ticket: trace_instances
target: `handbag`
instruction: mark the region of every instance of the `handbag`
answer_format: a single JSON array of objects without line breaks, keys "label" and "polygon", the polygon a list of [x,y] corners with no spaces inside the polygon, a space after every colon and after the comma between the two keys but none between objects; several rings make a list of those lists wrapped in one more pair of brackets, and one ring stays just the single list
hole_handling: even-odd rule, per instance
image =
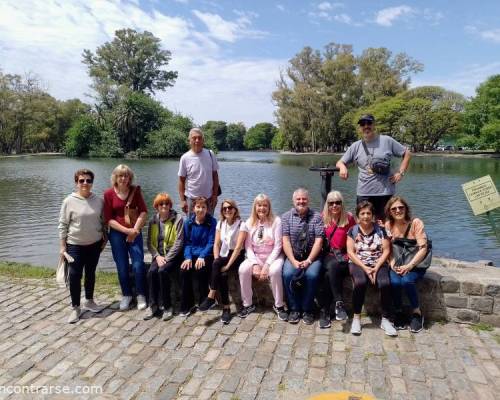
[{"label": "handbag", "polygon": [[130,226],[134,227],[136,223],[139,216],[139,210],[137,206],[135,208],[131,208],[130,206],[133,200],[137,187],[138,186],[134,186],[133,190],[132,190],[127,199],[127,202],[125,206],[124,213],[125,223]]},{"label": "handbag", "polygon": [[[418,251],[420,250],[421,246],[418,245],[416,239],[408,239],[407,237],[412,224],[411,222],[406,230],[403,238],[395,238],[392,243],[393,256],[395,260],[395,265],[400,266],[405,265],[411,262]],[[413,268],[422,269],[427,269],[431,265],[432,257],[432,241],[427,237],[427,252],[423,260]]]},{"label": "handbag", "polygon": [[74,262],[74,258],[65,251],[60,257],[57,267],[56,272],[56,282],[59,287],[68,287],[69,284],[68,263]]},{"label": "handbag", "polygon": [[[212,150],[209,150],[210,157],[211,157],[212,165],[212,169],[213,171],[213,166],[214,162],[213,158],[213,154]],[[219,182],[217,196],[220,196],[222,193],[221,187]]]},{"label": "handbag", "polygon": [[368,160],[368,167],[375,173],[382,175],[389,175],[390,173],[391,162],[389,156],[383,157],[375,157],[369,153],[365,142],[362,140],[362,145],[367,156]]}]

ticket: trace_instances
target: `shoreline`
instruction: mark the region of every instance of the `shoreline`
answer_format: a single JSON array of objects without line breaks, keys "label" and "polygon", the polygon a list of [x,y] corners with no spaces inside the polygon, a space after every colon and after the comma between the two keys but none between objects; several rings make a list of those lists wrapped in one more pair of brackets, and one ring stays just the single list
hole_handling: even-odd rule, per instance
[{"label": "shoreline", "polygon": [[[470,152],[472,153],[464,152],[453,153],[447,152],[418,152],[416,153],[412,152],[411,155],[417,157],[426,157],[424,156],[438,157],[440,156],[454,158],[452,157],[461,158],[500,158],[500,153],[490,152]],[[295,155],[300,156],[304,155],[335,156],[340,156],[344,154],[344,152],[301,152],[281,151],[277,151],[281,155]]]}]

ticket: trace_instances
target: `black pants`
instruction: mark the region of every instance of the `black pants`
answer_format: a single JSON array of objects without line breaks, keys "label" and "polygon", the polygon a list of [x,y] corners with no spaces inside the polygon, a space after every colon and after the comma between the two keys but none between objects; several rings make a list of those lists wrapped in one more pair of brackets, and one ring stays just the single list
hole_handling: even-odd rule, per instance
[{"label": "black pants", "polygon": [[[228,276],[229,270],[222,273],[220,271],[227,263],[231,257],[233,251],[232,249],[226,257],[219,257],[213,261],[210,283],[210,289],[219,291],[221,296],[221,300],[223,305],[229,305],[229,297],[228,280]],[[243,262],[244,258],[244,253],[240,251],[240,254],[233,264],[231,265],[230,270],[234,270],[238,271],[239,265]]]},{"label": "black pants", "polygon": [[182,258],[177,257],[177,258],[166,263],[163,267],[159,268],[156,259],[152,261],[147,276],[147,280],[149,292],[149,305],[162,307],[165,309],[171,308],[171,275],[180,264],[182,262]]},{"label": "black pants", "polygon": [[[352,301],[354,314],[360,314],[364,303],[367,286],[369,279],[368,277],[361,267],[360,267],[349,262],[349,271],[351,275],[353,283],[353,297]],[[391,307],[391,290],[389,272],[389,268],[387,264],[384,264],[378,271],[376,278],[376,284],[380,292],[380,298],[383,317],[387,317],[390,315]]]},{"label": "black pants", "polygon": [[90,245],[85,245],[87,246],[67,244],[67,253],[74,258],[74,262],[69,264],[68,272],[71,300],[73,306],[80,306],[81,286],[81,282],[83,271],[85,271],[84,286],[86,299],[93,299],[95,284],[95,275],[96,267],[98,263],[101,251],[102,242],[101,240]]},{"label": "black pants", "polygon": [[385,221],[386,218],[385,213],[385,207],[387,203],[392,196],[393,195],[384,195],[380,196],[357,196],[357,204],[363,201],[369,201],[374,206],[375,212],[375,217],[380,220]]},{"label": "black pants", "polygon": [[205,259],[205,266],[198,270],[196,269],[195,264],[197,257],[193,257],[192,262],[192,266],[190,270],[180,269],[181,297],[181,311],[186,311],[194,306],[194,298],[193,281],[196,279],[198,283],[198,302],[200,303],[208,296],[208,281],[213,262],[213,256],[207,256]]},{"label": "black pants", "polygon": [[343,294],[342,296],[344,278],[349,275],[348,261],[339,262],[333,254],[328,254],[324,257],[323,264],[323,278],[320,285],[320,289],[318,293],[318,300],[320,307],[329,310],[333,299],[334,302],[343,301]]}]

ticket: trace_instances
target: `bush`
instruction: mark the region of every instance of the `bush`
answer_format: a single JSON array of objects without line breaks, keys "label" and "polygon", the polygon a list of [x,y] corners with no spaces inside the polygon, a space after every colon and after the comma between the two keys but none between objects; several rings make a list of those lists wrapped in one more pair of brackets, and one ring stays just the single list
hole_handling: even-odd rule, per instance
[{"label": "bush", "polygon": [[92,116],[88,115],[83,115],[77,119],[69,130],[67,131],[64,149],[65,153],[69,156],[78,157],[83,157],[88,156],[91,148],[94,145],[100,140],[100,133],[96,122]]},{"label": "bush", "polygon": [[188,134],[180,131],[171,126],[167,125],[156,131],[150,132],[148,136],[148,144],[140,153],[141,156],[150,157],[177,157],[181,155],[189,149],[188,140]]},{"label": "bush", "polygon": [[98,143],[92,145],[89,152],[89,156],[94,157],[112,158],[115,157],[122,157],[124,153],[122,149],[119,144],[119,141],[115,133],[111,130],[105,130],[100,133],[100,139]]}]

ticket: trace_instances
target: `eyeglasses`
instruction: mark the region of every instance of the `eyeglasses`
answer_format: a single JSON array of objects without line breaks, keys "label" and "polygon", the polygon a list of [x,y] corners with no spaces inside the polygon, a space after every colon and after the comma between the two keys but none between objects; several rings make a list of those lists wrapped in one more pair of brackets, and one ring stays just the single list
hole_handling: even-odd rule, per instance
[{"label": "eyeglasses", "polygon": [[227,211],[231,211],[235,208],[232,206],[226,206],[222,207],[222,209],[224,212]]},{"label": "eyeglasses", "polygon": [[372,121],[364,120],[363,120],[359,122],[359,124],[361,127],[366,126],[370,126],[374,123]]},{"label": "eyeglasses", "polygon": [[85,179],[81,178],[83,179],[78,179],[78,183],[81,184],[88,183],[86,184],[91,184],[93,183],[93,179]]},{"label": "eyeglasses", "polygon": [[264,226],[261,225],[260,227],[259,225],[259,229],[257,233],[257,237],[260,241],[263,237],[263,234]]},{"label": "eyeglasses", "polygon": [[168,206],[171,204],[167,202],[161,202],[157,205],[160,206]]},{"label": "eyeglasses", "polygon": [[342,201],[338,200],[339,201],[330,201],[328,202],[328,206],[332,206],[335,205],[339,206],[342,205]]},{"label": "eyeglasses", "polygon": [[403,204],[402,206],[395,206],[390,208],[390,211],[394,211],[393,212],[401,210],[401,211],[405,209],[406,208]]}]

